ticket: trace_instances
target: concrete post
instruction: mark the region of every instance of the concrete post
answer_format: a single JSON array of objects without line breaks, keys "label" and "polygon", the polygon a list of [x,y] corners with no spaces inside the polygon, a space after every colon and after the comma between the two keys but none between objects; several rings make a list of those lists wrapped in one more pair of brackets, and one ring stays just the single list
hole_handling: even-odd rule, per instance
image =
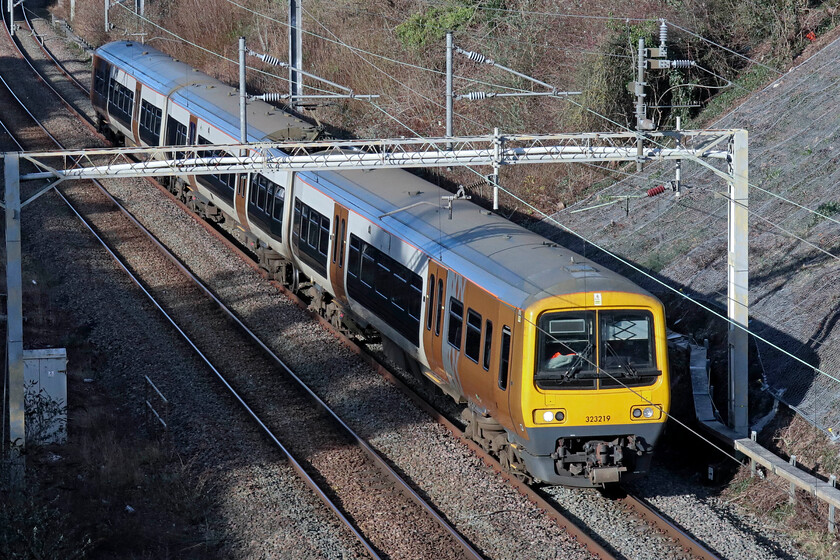
[{"label": "concrete post", "polygon": [[22,309],[21,231],[20,219],[21,209],[19,182],[19,156],[15,153],[6,153],[5,158],[6,251],[7,313],[7,340],[9,385],[9,440],[11,444],[9,482],[14,487],[22,487],[24,478],[25,460],[22,453],[25,449],[25,408]]},{"label": "concrete post", "polygon": [[746,331],[748,324],[748,152],[747,142],[748,135],[746,130],[737,130],[734,135],[731,147],[731,160],[730,167],[732,178],[729,187],[728,287],[728,317],[731,321],[728,334],[729,346],[729,423],[733,430],[742,437],[747,437],[749,427],[748,404],[748,335]]}]

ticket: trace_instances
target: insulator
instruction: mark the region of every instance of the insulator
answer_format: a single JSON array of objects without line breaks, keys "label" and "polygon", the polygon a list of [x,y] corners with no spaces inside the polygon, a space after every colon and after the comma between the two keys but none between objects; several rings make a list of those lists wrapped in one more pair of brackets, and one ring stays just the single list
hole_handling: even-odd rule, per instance
[{"label": "insulator", "polygon": [[267,64],[277,66],[281,65],[281,61],[277,58],[271,55],[267,54],[259,55],[259,57]]},{"label": "insulator", "polygon": [[266,102],[273,103],[277,103],[284,99],[288,98],[290,94],[270,93],[266,93],[254,97],[254,99],[262,100]]},{"label": "insulator", "polygon": [[670,62],[671,68],[689,68],[694,66],[695,62],[692,60],[674,60]]},{"label": "insulator", "polygon": [[659,185],[659,186],[652,188],[647,191],[647,196],[649,197],[653,197],[661,194],[665,192],[666,188],[662,185]]},{"label": "insulator", "polygon": [[659,34],[660,44],[660,48],[666,48],[668,30],[666,22],[663,18],[660,21]]},{"label": "insulator", "polygon": [[487,92],[469,92],[469,93],[459,96],[461,100],[462,99],[470,101],[477,101],[486,99],[488,95]]},{"label": "insulator", "polygon": [[460,48],[461,47],[456,47],[456,51],[460,54],[464,55],[470,60],[477,63],[481,63],[494,64],[494,60],[488,58],[480,53],[471,51],[466,51]]}]

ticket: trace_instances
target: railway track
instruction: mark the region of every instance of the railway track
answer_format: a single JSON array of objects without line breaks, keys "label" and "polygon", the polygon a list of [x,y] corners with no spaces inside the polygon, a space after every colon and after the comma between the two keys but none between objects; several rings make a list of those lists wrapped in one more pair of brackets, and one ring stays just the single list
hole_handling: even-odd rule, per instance
[{"label": "railway track", "polygon": [[[477,446],[465,438],[459,427],[432,407],[372,357],[364,352],[350,340],[344,339],[345,344],[352,348],[390,381],[399,387],[430,415],[441,423],[454,435],[473,450],[485,463],[508,480],[518,491],[540,507],[554,520],[572,534],[592,552],[600,558],[611,558],[611,553],[565,517],[558,509],[556,504],[546,499],[540,492],[501,472],[500,466],[493,458],[487,455]],[[627,496],[621,499],[640,516],[675,542],[678,549],[684,552],[687,556],[699,558],[716,558],[716,556],[689,536],[686,532],[665,518],[640,499]],[[256,270],[256,265],[243,251],[231,245],[233,249]],[[315,315],[328,330],[334,331],[330,325]],[[219,306],[224,306],[208,289],[206,293],[211,295]],[[216,237],[221,235],[202,222]],[[227,317],[236,317],[228,309]],[[255,343],[267,350],[266,346],[260,342]],[[77,81],[77,86],[84,90],[84,86]],[[305,306],[304,302],[298,300],[299,305]],[[259,340],[255,335],[252,340]],[[49,54],[48,50],[44,49],[45,53]]]}]

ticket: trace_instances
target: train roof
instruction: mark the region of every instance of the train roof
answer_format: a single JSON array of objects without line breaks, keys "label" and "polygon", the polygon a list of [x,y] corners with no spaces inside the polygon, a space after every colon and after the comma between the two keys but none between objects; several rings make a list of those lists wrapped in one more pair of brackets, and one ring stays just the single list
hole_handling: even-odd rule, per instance
[{"label": "train roof", "polygon": [[[524,309],[542,298],[574,293],[620,291],[650,295],[629,280],[532,232],[465,200],[452,201],[451,214],[443,197],[453,194],[407,171],[382,169],[370,171],[301,172],[300,177],[373,223],[394,234],[511,305]],[[235,138],[239,135],[238,91],[149,46],[120,40],[104,45],[97,50],[99,57],[128,71],[145,84],[186,107],[189,111]],[[249,101],[248,123],[249,141],[274,141],[312,139],[317,135],[317,129],[304,121],[262,101]]]},{"label": "train roof", "polygon": [[650,295],[628,279],[593,262],[467,200],[452,201],[451,216],[444,197],[453,194],[404,170],[372,170],[374,171],[310,172],[301,174],[304,179],[384,229],[393,233],[509,304],[524,308],[543,298],[573,293],[621,291],[646,295]]},{"label": "train roof", "polygon": [[[119,41],[106,44],[97,49],[96,54],[110,63],[122,68],[151,88],[187,109],[201,119],[210,122],[237,141],[239,137],[239,90],[232,87],[193,68],[150,46],[130,41]],[[249,142],[265,141],[314,140],[319,136],[319,129],[312,124],[262,101],[250,100],[248,104],[247,114]]]}]

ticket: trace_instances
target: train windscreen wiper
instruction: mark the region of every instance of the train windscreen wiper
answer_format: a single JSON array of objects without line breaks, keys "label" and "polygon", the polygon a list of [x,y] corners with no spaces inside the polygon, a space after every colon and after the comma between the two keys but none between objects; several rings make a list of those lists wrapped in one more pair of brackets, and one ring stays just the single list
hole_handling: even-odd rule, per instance
[{"label": "train windscreen wiper", "polygon": [[535,377],[536,380],[542,380],[565,381],[575,377],[578,372],[583,368],[585,358],[589,356],[593,347],[592,342],[589,342],[585,348],[581,352],[577,353],[567,369],[559,373],[553,373],[539,372]]},{"label": "train windscreen wiper", "polygon": [[620,367],[624,370],[624,376],[630,378],[638,378],[639,374],[637,370],[632,366],[629,360],[626,356],[619,355],[609,342],[605,341],[604,344],[605,348],[611,352],[614,357],[618,359],[620,363]]}]

